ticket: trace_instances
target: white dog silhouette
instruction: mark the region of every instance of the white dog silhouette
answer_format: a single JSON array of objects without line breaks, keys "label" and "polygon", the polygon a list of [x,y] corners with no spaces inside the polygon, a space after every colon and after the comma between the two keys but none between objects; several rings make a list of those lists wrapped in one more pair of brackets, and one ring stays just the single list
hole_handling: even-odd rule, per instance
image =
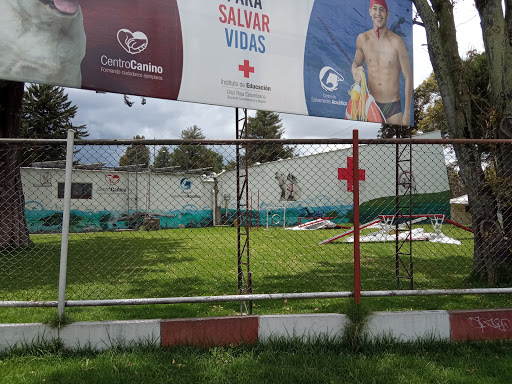
[{"label": "white dog silhouette", "polygon": [[12,80],[41,82],[64,86],[81,87],[81,74],[80,65],[85,53],[86,40],[81,9],[77,0],[0,0],[0,78]]}]

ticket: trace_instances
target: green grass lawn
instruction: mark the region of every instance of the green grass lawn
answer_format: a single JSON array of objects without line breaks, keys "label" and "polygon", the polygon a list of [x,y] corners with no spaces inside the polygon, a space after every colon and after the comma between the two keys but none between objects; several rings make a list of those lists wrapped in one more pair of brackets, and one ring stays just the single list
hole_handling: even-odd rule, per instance
[{"label": "green grass lawn", "polygon": [[[137,231],[103,232],[71,234],[69,243],[67,300],[85,300],[230,295],[237,295],[237,242],[236,227],[161,230],[152,232]],[[353,291],[353,244],[339,241],[324,246],[317,243],[344,230],[289,231],[274,227],[269,230],[253,228],[250,233],[250,261],[254,293],[345,291]],[[60,251],[60,235],[32,235],[33,247],[23,250],[3,250],[0,254],[0,300],[42,301],[57,300]],[[473,288],[476,284],[469,279],[472,265],[472,234],[446,224],[442,229],[446,235],[463,241],[461,246],[423,242],[413,242],[414,289],[459,288]],[[200,304],[67,308],[66,313],[74,320],[90,320],[152,318],[166,318],[233,315],[240,312],[240,303],[206,303]],[[484,296],[464,296],[364,298],[365,304],[373,310],[446,309],[508,307],[512,304],[509,295],[488,295]],[[390,290],[398,288],[395,273],[395,243],[361,243],[361,277],[363,290]],[[304,300],[259,301],[254,303],[254,314],[339,312],[349,299],[312,299]],[[55,315],[56,308],[0,308],[0,316],[4,322],[25,322],[42,321]],[[401,288],[408,288],[409,281],[404,281]],[[424,225],[425,231],[432,231],[431,226]]]},{"label": "green grass lawn", "polygon": [[337,341],[321,341],[309,343],[276,340],[251,346],[203,349],[189,347],[161,348],[141,346],[98,352],[84,350],[72,352],[55,346],[37,347],[0,354],[0,382],[12,384],[24,383],[73,384],[118,383],[122,384],[137,383],[270,383],[302,383],[306,384],[335,383],[415,384],[419,383],[508,384],[512,382],[512,345],[510,341],[449,343],[444,342],[378,343],[363,346],[356,351]]}]

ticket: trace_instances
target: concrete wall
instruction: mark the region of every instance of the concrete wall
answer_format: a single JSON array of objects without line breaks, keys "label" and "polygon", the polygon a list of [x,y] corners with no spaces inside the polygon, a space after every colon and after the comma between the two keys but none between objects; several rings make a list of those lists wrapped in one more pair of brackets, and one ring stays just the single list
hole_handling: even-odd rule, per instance
[{"label": "concrete wall", "polygon": [[[73,170],[72,183],[87,183],[92,185],[92,195],[90,199],[72,199],[71,232],[133,228],[133,221],[119,219],[139,211],[160,217],[161,228],[202,227],[212,225],[215,206],[226,208],[225,196],[229,197],[227,204],[228,210],[223,212],[225,223],[231,224],[236,206],[236,171],[223,172],[217,176],[218,194],[214,194],[214,181],[198,175],[184,175],[104,170]],[[316,145],[297,149],[320,152],[315,154],[306,154],[285,160],[270,162],[252,166],[249,171],[250,208],[258,218],[260,225],[266,225],[269,209],[283,221],[274,225],[297,225],[299,217],[336,216],[350,222],[349,214],[352,210],[353,198],[347,180],[338,180],[338,169],[347,168],[352,154],[352,148],[339,149]],[[26,216],[31,232],[56,232],[60,230],[62,219],[63,199],[58,197],[58,183],[64,183],[65,171],[61,169],[23,168],[21,172],[26,204]],[[379,145],[360,145],[360,169],[365,171],[365,178],[360,183],[360,203],[380,198],[394,196],[396,174],[395,165],[396,145]],[[413,147],[413,175],[416,194],[432,194],[450,190],[442,146],[421,145]],[[374,219],[378,213],[391,213],[384,208],[368,214]],[[439,133],[418,136],[422,138],[438,138]],[[448,203],[433,201],[432,205]],[[425,212],[418,213],[446,213],[437,211]]]},{"label": "concrete wall", "polygon": [[[250,168],[250,190],[252,194],[252,200],[256,205],[256,199],[262,207],[271,207],[324,204],[337,205],[352,205],[352,192],[347,189],[347,181],[338,180],[338,168],[347,168],[348,158],[352,157],[352,148],[346,148],[255,165]],[[360,169],[365,171],[365,180],[360,182],[360,203],[378,198],[395,195],[395,186],[396,172],[395,167],[396,149],[395,145],[361,145],[359,149]],[[449,187],[444,156],[442,146],[414,146],[412,154],[413,174],[417,194],[434,193],[448,191]],[[226,194],[236,198],[236,175],[234,170],[220,174],[219,180],[220,195]],[[278,178],[284,176],[288,189],[285,193],[285,198],[282,198],[282,191]],[[438,133],[417,136],[422,139],[441,138]]]},{"label": "concrete wall", "polygon": [[[103,230],[129,228],[129,222],[119,220],[122,215],[144,212],[161,217],[161,227],[166,228],[174,228],[192,226],[206,226],[212,220],[213,196],[213,184],[205,181],[200,175],[171,175],[151,173],[102,170],[73,170],[72,183],[92,184],[92,197],[88,199],[71,199],[72,216],[71,221],[71,231]],[[47,231],[59,231],[62,221],[63,199],[58,197],[58,183],[64,183],[65,171],[60,169],[22,168],[21,172],[25,197],[25,210],[30,232]]]}]

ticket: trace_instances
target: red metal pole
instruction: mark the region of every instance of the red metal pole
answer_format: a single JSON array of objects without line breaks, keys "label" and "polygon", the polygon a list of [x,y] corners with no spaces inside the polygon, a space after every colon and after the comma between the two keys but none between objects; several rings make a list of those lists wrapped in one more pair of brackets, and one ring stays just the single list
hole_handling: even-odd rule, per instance
[{"label": "red metal pole", "polygon": [[353,130],[353,206],[354,204],[353,212],[354,220],[353,218],[354,230],[354,297],[357,304],[361,303],[360,271],[360,233],[359,200],[359,163],[358,140],[358,130]]}]

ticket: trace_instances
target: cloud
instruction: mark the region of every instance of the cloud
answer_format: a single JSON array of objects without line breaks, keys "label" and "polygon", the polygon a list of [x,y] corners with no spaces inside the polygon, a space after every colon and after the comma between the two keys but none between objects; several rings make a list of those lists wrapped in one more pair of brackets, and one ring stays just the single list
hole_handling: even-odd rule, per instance
[{"label": "cloud", "polygon": [[[148,98],[145,105],[141,105],[139,97],[131,95],[130,99],[135,102],[132,107],[128,107],[124,104],[122,94],[100,94],[87,90],[67,89],[69,99],[78,106],[77,116],[74,120],[75,125],[86,124],[89,131],[91,139],[130,139],[137,135],[145,136],[146,139],[176,139],[180,138],[181,131],[193,125],[200,127],[207,138],[212,139],[232,139],[236,138],[235,113],[235,108],[199,104]],[[338,138],[351,137],[353,129],[360,129],[363,137],[375,137],[379,125],[375,124],[315,117],[285,114],[280,114],[285,130],[285,138]],[[249,115],[254,115],[254,111],[249,111]]]}]

